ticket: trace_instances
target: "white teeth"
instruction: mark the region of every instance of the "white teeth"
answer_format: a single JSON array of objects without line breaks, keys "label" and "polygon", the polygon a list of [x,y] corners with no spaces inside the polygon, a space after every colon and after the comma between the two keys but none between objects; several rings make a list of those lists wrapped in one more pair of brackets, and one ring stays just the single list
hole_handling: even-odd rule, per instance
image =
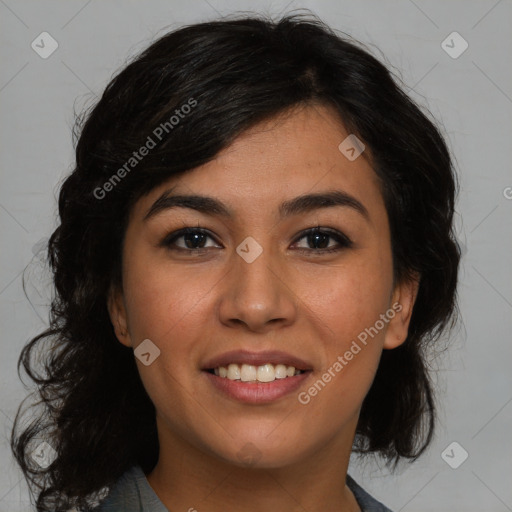
[{"label": "white teeth", "polygon": [[240,375],[241,381],[246,382],[257,380],[257,369],[255,366],[243,364],[240,371]]},{"label": "white teeth", "polygon": [[282,379],[301,374],[302,370],[297,370],[292,366],[287,366],[282,364],[274,365],[270,363],[259,366],[244,364],[240,365],[232,363],[226,367],[222,366],[214,369],[214,374],[222,378],[226,378],[230,380],[240,380],[243,382],[272,382],[277,379]]},{"label": "white teeth", "polygon": [[275,368],[275,378],[278,379],[282,379],[287,377],[287,370],[286,366],[282,364],[278,364]]},{"label": "white teeth", "polygon": [[236,364],[231,364],[228,366],[227,377],[228,379],[233,380],[240,380],[241,376],[240,375],[240,369],[238,365]]},{"label": "white teeth", "polygon": [[260,382],[271,382],[275,380],[275,371],[273,365],[269,364],[265,364],[267,365],[260,366],[258,367],[257,372],[257,380]]}]

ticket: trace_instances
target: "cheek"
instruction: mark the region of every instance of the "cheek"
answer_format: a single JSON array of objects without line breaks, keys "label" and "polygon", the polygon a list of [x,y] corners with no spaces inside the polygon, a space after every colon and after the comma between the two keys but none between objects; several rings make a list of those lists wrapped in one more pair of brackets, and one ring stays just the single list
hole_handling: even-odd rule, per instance
[{"label": "cheek", "polygon": [[143,339],[148,338],[163,342],[173,338],[172,333],[182,328],[182,324],[186,324],[193,330],[195,324],[194,317],[201,308],[201,299],[205,294],[207,289],[204,277],[200,272],[171,266],[154,259],[147,258],[134,254],[127,262],[124,282],[127,311],[130,332],[134,339],[135,344]]},{"label": "cheek", "polygon": [[341,350],[347,342],[357,337],[360,332],[374,324],[381,314],[385,313],[389,306],[393,282],[391,257],[382,256],[375,252],[355,254],[342,264],[323,268],[319,267],[313,269],[308,272],[296,272],[296,293],[316,316],[318,322],[325,325],[334,340],[334,347]]},{"label": "cheek", "polygon": [[379,363],[384,337],[388,323],[382,321],[380,317],[388,311],[393,282],[391,256],[381,252],[374,251],[356,255],[345,265],[334,266],[327,269],[317,269],[312,273],[301,279],[306,304],[316,319],[318,332],[322,334],[320,339],[322,349],[321,368],[312,384],[304,390],[301,403],[311,406],[310,412],[316,411],[313,415],[332,414],[341,419],[356,413],[370,387]]},{"label": "cheek", "polygon": [[[340,426],[358,414],[361,405],[373,381],[379,362],[387,324],[382,328],[375,329],[376,323],[387,310],[390,290],[390,279],[370,279],[368,272],[359,271],[348,274],[341,272],[337,275],[331,275],[328,286],[319,286],[315,294],[309,293],[308,306],[317,318],[317,332],[321,334],[319,341],[319,353],[321,353],[321,367],[298,398],[316,428],[322,424],[326,435],[334,434]],[[380,322],[376,327],[382,327]]]},{"label": "cheek", "polygon": [[194,357],[197,341],[204,337],[204,320],[207,301],[204,296],[211,287],[206,287],[204,278],[193,277],[193,271],[186,272],[176,268],[148,258],[139,257],[134,253],[127,261],[124,283],[128,325],[132,343],[134,347],[146,339],[150,340],[161,350],[158,358],[147,367],[136,358],[136,362],[143,385],[158,410],[168,410],[177,411],[185,418],[190,405],[187,401],[188,394],[183,392],[184,388],[190,389],[197,370]]}]

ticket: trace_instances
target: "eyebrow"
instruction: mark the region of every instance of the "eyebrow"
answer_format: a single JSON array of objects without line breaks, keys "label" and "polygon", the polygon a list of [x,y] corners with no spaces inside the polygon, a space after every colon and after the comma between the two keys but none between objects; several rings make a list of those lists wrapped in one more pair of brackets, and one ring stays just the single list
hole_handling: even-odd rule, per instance
[{"label": "eyebrow", "polygon": [[[302,195],[282,203],[279,208],[279,214],[281,218],[285,218],[294,215],[305,213],[319,209],[339,206],[351,208],[369,220],[369,215],[367,210],[363,204],[354,197],[343,191],[337,190],[331,190],[329,191]],[[219,200],[212,197],[200,195],[171,195],[172,189],[165,192],[154,202],[145,215],[143,220],[145,221],[161,212],[165,210],[176,208],[187,208],[195,210],[205,214],[222,217],[230,219],[235,216],[232,210]]]}]

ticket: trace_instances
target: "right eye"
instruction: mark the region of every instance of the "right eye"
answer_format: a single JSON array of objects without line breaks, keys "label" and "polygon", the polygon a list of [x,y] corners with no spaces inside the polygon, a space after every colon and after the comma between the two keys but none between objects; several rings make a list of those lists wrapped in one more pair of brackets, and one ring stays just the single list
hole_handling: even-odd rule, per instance
[{"label": "right eye", "polygon": [[[204,246],[208,238],[214,240],[206,229],[187,227],[171,233],[167,235],[162,241],[160,245],[169,249],[170,250],[175,250],[193,252],[203,252],[213,246]],[[181,245],[176,242],[181,239],[184,241]]]}]

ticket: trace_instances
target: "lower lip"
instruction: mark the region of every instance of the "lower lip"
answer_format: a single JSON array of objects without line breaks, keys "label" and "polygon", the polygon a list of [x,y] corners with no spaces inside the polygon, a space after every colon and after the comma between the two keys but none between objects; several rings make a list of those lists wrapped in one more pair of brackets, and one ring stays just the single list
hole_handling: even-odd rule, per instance
[{"label": "lower lip", "polygon": [[263,404],[272,402],[277,400],[296,391],[309,376],[311,372],[307,371],[295,376],[282,379],[277,379],[271,382],[266,383],[256,382],[243,382],[239,380],[231,380],[227,378],[219,377],[209,372],[203,371],[213,386],[224,394],[231,398],[241,402],[253,404]]}]

